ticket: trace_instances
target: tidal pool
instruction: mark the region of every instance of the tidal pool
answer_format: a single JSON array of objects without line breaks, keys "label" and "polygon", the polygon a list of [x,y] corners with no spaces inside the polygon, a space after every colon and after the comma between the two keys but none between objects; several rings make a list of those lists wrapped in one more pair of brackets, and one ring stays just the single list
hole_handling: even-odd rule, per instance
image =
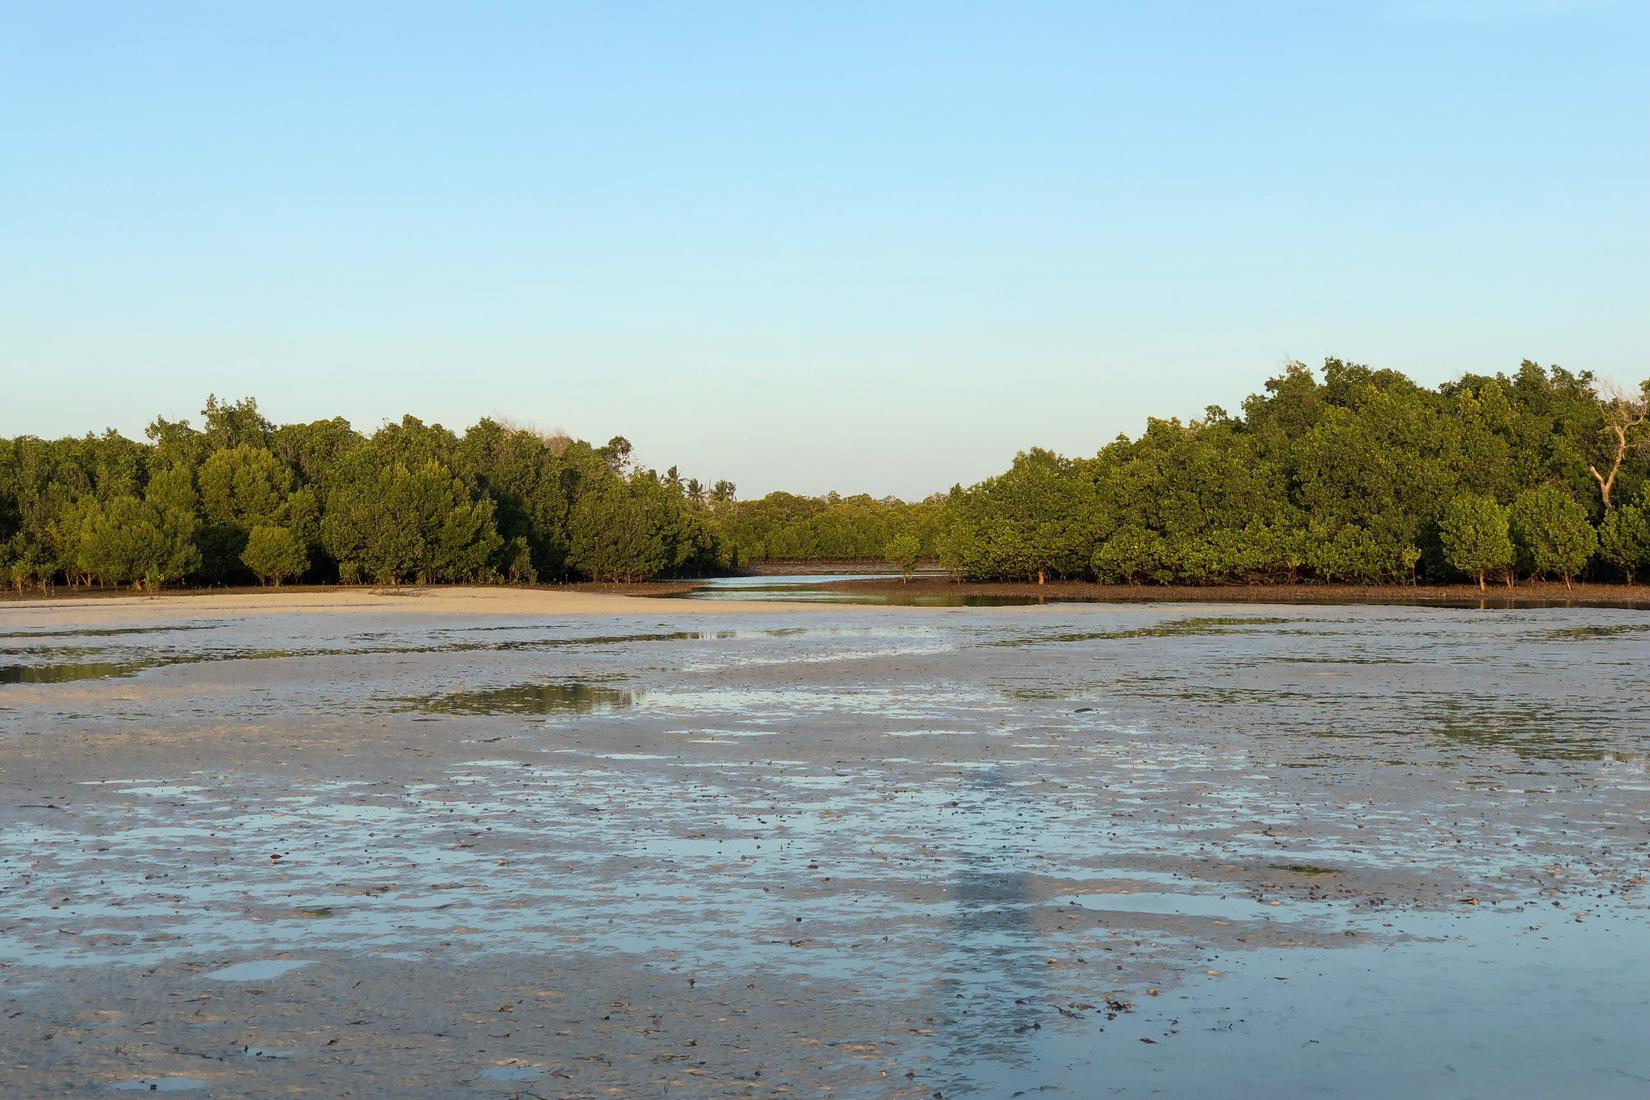
[{"label": "tidal pool", "polygon": [[[0,1078],[24,1095],[157,1086],[223,1096],[309,1091],[459,1096],[506,1089],[533,1095],[819,1093],[890,1096],[1098,1095],[1643,1096],[1650,1090],[1650,689],[1643,613],[1625,610],[1109,605],[953,610],[839,608],[744,614],[638,601],[636,615],[588,619],[309,612],[172,627],[142,619],[49,636],[0,620],[28,677],[0,678]],[[120,676],[53,675],[86,664],[91,649]]]}]

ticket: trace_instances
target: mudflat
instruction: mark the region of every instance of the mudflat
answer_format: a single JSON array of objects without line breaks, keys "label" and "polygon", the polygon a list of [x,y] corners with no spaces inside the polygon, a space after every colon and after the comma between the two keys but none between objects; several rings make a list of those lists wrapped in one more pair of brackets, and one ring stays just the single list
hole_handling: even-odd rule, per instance
[{"label": "mudflat", "polygon": [[126,1089],[212,1096],[1067,1095],[1640,1096],[1650,1087],[1650,669],[1650,614],[1626,609],[1113,604],[934,609],[637,599],[596,593],[445,589],[0,604],[0,1081],[14,1095],[93,1095]]}]

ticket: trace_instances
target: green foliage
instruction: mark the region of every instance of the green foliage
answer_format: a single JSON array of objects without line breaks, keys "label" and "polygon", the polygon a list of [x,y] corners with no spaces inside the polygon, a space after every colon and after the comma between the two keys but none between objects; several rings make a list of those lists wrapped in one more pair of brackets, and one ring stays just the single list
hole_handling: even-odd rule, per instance
[{"label": "green foliage", "polygon": [[1601,557],[1621,571],[1629,583],[1633,582],[1638,571],[1650,566],[1650,490],[1640,495],[1646,504],[1630,504],[1614,509],[1608,513],[1598,529],[1599,551]]},{"label": "green foliage", "polygon": [[660,574],[669,563],[670,555],[660,522],[663,518],[656,499],[636,486],[616,479],[604,480],[581,496],[573,512],[569,562],[576,570],[597,581],[622,582],[643,580]]},{"label": "green foliage", "polygon": [[267,444],[273,426],[260,413],[255,399],[249,397],[235,402],[220,401],[215,395],[209,395],[202,414],[206,421],[202,433],[208,446],[214,450],[235,449],[242,447],[262,448]]},{"label": "green foliage", "polygon": [[902,534],[891,539],[885,548],[884,555],[887,561],[899,567],[903,579],[908,580],[915,571],[923,556],[923,548],[921,542],[911,534]]},{"label": "green foliage", "polygon": [[[897,536],[910,535],[921,543],[924,555],[936,553],[943,504],[936,499],[913,504],[893,499],[875,499],[865,495],[806,497],[780,491],[750,502],[714,501],[709,516],[724,547],[738,551],[745,560],[883,561],[888,543]],[[696,484],[687,481],[683,490],[691,501]]]},{"label": "green foliage", "polygon": [[1098,499],[1086,466],[1038,448],[1018,455],[1008,471],[954,497],[949,504],[974,534],[974,554],[966,572],[974,576],[1011,579],[1034,579],[1084,576],[1090,568],[1096,540],[1095,521]]},{"label": "green foliage", "polygon": [[143,500],[129,495],[117,496],[106,504],[92,501],[82,511],[77,567],[105,584],[155,588],[180,580],[199,567],[201,558],[193,541],[197,524],[193,510],[181,506],[163,486],[163,491]]},{"label": "green foliage", "polygon": [[532,562],[532,554],[526,538],[518,536],[510,541],[505,553],[505,579],[512,584],[531,584],[536,582],[537,574]]},{"label": "green foliage", "polygon": [[200,467],[198,478],[203,512],[207,522],[248,527],[269,523],[278,515],[293,487],[294,473],[266,449],[244,444],[212,453]]},{"label": "green foliage", "polygon": [[[661,479],[650,470],[615,471],[631,467],[628,444],[618,436],[600,451],[583,442],[482,421],[462,435],[409,416],[365,436],[340,419],[276,426],[265,420],[252,399],[226,403],[209,397],[200,431],[186,421],[154,420],[145,446],[116,435],[47,441],[28,438],[0,440],[0,581],[13,586],[47,585],[56,579],[74,585],[274,583],[311,573],[352,583],[568,580],[590,575],[572,562],[575,517],[583,515],[581,565],[626,579],[702,574],[738,555],[722,545],[703,488],[674,474]],[[628,550],[618,564],[602,560],[603,529],[588,517],[615,513],[607,506],[615,497],[626,504],[619,514],[642,517],[617,543]],[[733,485],[722,483],[718,508],[733,508]]]},{"label": "green foliage", "polygon": [[262,583],[278,586],[285,580],[301,576],[309,566],[308,554],[303,543],[287,527],[259,525],[251,529],[242,558],[244,563]]},{"label": "green foliage", "polygon": [[[1417,582],[1506,568],[1490,508],[1513,504],[1508,531],[1520,573],[1571,578],[1587,570],[1596,549],[1602,574],[1634,576],[1650,566],[1650,455],[1642,422],[1616,432],[1639,405],[1598,395],[1592,376],[1525,362],[1512,374],[1468,375],[1431,391],[1398,374],[1330,358],[1319,372],[1292,363],[1233,415],[1211,406],[1199,420],[1151,419],[1137,438],[1117,438],[1090,457],[1068,458],[1034,447],[997,476],[921,501],[781,493],[741,501],[732,482],[639,468],[624,436],[594,445],[485,419],[461,433],[409,416],[364,435],[341,419],[275,426],[251,400],[208,400],[199,421],[155,419],[141,443],[111,432],[71,439],[0,438],[0,582],[12,587],[245,583],[302,576],[351,582],[632,580],[696,575],[774,560],[894,561],[905,569],[933,557],[953,576],[980,579],[1094,578],[1119,583]],[[1611,509],[1592,470],[1614,477]]]},{"label": "green foliage", "polygon": [[[266,448],[242,442],[234,447],[211,452],[198,469],[197,480],[199,485],[204,524],[198,541],[202,552],[202,579],[212,583],[233,583],[244,579],[245,551],[251,530],[258,526],[278,526],[289,522],[288,507],[296,480],[293,471]],[[226,429],[220,429],[220,436],[232,434]]]},{"label": "green foliage", "polygon": [[965,520],[959,518],[953,521],[937,538],[935,548],[941,567],[955,580],[960,581],[968,574],[979,554],[977,537],[971,525]]},{"label": "green foliage", "polygon": [[1133,585],[1142,582],[1165,581],[1175,579],[1164,537],[1140,524],[1130,523],[1113,530],[1094,552],[1091,565],[1095,576],[1103,582]]},{"label": "green foliage", "polygon": [[380,469],[369,481],[351,481],[332,491],[321,527],[322,543],[329,554],[380,584],[477,581],[489,578],[491,558],[504,542],[493,524],[494,504],[489,497],[476,498],[466,484],[433,459],[414,471],[399,463]]},{"label": "green foliage", "polygon": [[42,547],[32,542],[19,533],[0,543],[0,583],[8,584],[20,593],[31,587],[38,586],[43,590],[47,588],[54,570]]},{"label": "green foliage", "polygon": [[[1514,375],[1467,376],[1431,392],[1399,374],[1330,358],[1319,376],[1295,363],[1244,403],[1241,418],[1211,406],[1201,421],[1150,420],[1142,436],[1117,439],[1091,459],[1066,460],[1037,451],[1021,456],[1007,473],[950,495],[940,527],[974,532],[965,572],[979,579],[1020,579],[1042,570],[1057,576],[1085,575],[1113,583],[1264,583],[1303,580],[1361,583],[1401,583],[1445,579],[1461,572],[1446,553],[1441,525],[1445,502],[1472,495],[1503,505],[1533,486],[1547,486],[1569,502],[1529,544],[1542,546],[1542,571],[1570,577],[1586,566],[1588,504],[1598,498],[1588,466],[1610,464],[1610,439],[1604,431],[1608,402],[1601,399],[1590,376],[1525,362]],[[1642,451],[1634,451],[1620,471],[1619,486],[1641,486],[1650,472]]]},{"label": "green foliage", "polygon": [[1511,567],[1515,550],[1509,535],[1507,510],[1487,496],[1463,495],[1453,499],[1445,509],[1439,525],[1444,557],[1452,568],[1475,577],[1482,590],[1487,572]]},{"label": "green foliage", "polygon": [[1345,583],[1365,582],[1398,583],[1412,579],[1421,551],[1410,542],[1352,523],[1336,526],[1315,522],[1310,527],[1304,541],[1302,560],[1313,575],[1324,580]]},{"label": "green foliage", "polygon": [[1510,528],[1520,566],[1525,572],[1536,575],[1558,575],[1567,582],[1584,568],[1597,548],[1596,534],[1588,520],[1586,509],[1570,496],[1552,486],[1544,485],[1518,493],[1510,511]]}]

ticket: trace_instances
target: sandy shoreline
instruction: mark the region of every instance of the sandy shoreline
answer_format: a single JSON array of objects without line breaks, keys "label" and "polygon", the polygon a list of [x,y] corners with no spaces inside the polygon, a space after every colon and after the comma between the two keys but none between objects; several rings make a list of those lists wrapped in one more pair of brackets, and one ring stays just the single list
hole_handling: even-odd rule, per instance
[{"label": "sandy shoreline", "polygon": [[91,626],[135,620],[173,620],[285,614],[372,613],[402,613],[439,616],[485,616],[590,617],[764,614],[817,611],[824,605],[773,601],[688,601],[651,596],[554,589],[487,587],[409,587],[247,591],[228,593],[203,592],[87,598],[60,598],[0,603],[0,623],[14,623],[21,627]]},{"label": "sandy shoreline", "polygon": [[922,577],[905,584],[891,577],[885,580],[833,582],[831,589],[870,599],[863,603],[798,600],[679,599],[693,582],[661,582],[626,586],[524,587],[488,586],[308,587],[280,589],[182,590],[151,594],[80,593],[42,598],[0,596],[0,624],[23,629],[94,628],[144,620],[224,619],[284,614],[381,613],[447,617],[520,616],[544,619],[655,616],[663,618],[800,613],[818,614],[829,607],[857,614],[889,612],[956,613],[970,600],[974,611],[1057,606],[1069,609],[1119,604],[1211,606],[1226,605],[1407,605],[1499,608],[1552,606],[1650,609],[1650,585],[1527,583],[1511,589],[1496,586],[1481,594],[1473,585],[1419,586],[1292,585],[1274,586],[1131,586],[1059,581],[1048,584],[954,582]]}]

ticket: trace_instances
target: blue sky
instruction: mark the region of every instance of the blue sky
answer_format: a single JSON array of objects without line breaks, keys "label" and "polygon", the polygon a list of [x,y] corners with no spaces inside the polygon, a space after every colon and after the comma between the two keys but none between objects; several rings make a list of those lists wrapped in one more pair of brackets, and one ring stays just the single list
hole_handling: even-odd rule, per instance
[{"label": "blue sky", "polygon": [[208,393],[255,396],[274,420],[344,415],[364,430],[407,412],[457,428],[490,414],[599,440],[625,433],[644,463],[738,481],[743,497],[782,487],[918,495],[991,474],[1032,444],[1085,455],[1153,415],[1193,416],[1211,401],[1233,407],[1286,361],[1335,355],[1406,371],[1428,384],[1533,358],[1634,382],[1650,371],[1650,5],[1628,0],[1286,0],[1270,3],[753,3],[0,5],[0,435],[140,431],[153,415],[194,416]]}]

